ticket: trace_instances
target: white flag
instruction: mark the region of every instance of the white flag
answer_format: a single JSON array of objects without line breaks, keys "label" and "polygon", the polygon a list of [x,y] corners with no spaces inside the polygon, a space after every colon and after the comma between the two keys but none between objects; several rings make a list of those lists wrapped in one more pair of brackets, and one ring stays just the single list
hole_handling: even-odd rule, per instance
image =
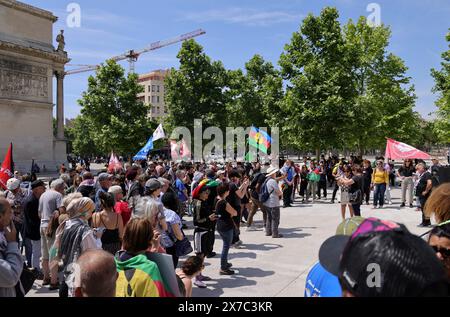
[{"label": "white flag", "polygon": [[163,129],[162,124],[159,124],[156,130],[154,131],[153,136],[153,141],[155,141],[159,139],[165,138],[165,134]]}]

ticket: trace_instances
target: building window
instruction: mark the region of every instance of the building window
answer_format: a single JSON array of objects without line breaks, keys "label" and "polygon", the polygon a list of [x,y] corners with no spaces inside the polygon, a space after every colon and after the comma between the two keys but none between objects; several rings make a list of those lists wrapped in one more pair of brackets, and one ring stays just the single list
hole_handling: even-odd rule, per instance
[{"label": "building window", "polygon": [[156,113],[159,114],[160,114],[160,107],[157,107],[157,109]]},{"label": "building window", "polygon": [[160,103],[160,98],[161,97],[157,96],[157,103]]},{"label": "building window", "polygon": [[152,114],[156,113],[155,112],[155,108],[153,105],[151,109]]},{"label": "building window", "polygon": [[152,92],[155,92],[156,90],[156,86],[154,85],[152,85]]},{"label": "building window", "polygon": [[148,92],[152,91],[151,90],[151,86],[149,84],[148,88]]},{"label": "building window", "polygon": [[152,104],[156,103],[156,96],[151,96],[151,102]]},{"label": "building window", "polygon": [[160,87],[161,86],[157,85],[157,92],[160,92]]},{"label": "building window", "polygon": [[166,108],[164,108],[164,114],[167,114],[168,113]]}]

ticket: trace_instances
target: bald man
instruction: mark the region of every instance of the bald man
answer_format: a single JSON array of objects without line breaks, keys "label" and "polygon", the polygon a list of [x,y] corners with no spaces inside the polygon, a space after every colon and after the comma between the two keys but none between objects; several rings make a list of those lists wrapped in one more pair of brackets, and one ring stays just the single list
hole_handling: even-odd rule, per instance
[{"label": "bald man", "polygon": [[78,258],[77,263],[80,274],[75,279],[75,297],[115,297],[116,289],[116,282],[118,275],[114,258],[111,254],[103,250],[87,250]]}]

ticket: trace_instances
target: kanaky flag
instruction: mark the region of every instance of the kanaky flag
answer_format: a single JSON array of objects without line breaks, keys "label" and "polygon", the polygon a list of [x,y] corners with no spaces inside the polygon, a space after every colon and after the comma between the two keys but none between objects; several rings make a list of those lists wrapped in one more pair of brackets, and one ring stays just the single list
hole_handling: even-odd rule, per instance
[{"label": "kanaky flag", "polygon": [[13,165],[12,147],[12,143],[11,143],[7,152],[6,156],[0,169],[0,187],[1,187],[5,190],[7,189],[6,185],[8,180],[14,176],[13,173],[13,169],[14,163]]},{"label": "kanaky flag", "polygon": [[400,159],[431,159],[430,155],[411,146],[407,144],[393,140],[394,139],[387,139],[386,151],[385,152],[385,157],[393,160]]},{"label": "kanaky flag", "polygon": [[116,157],[112,151],[111,156],[109,162],[108,168],[108,172],[111,173],[116,171],[122,168],[122,165],[118,159],[117,156]]}]

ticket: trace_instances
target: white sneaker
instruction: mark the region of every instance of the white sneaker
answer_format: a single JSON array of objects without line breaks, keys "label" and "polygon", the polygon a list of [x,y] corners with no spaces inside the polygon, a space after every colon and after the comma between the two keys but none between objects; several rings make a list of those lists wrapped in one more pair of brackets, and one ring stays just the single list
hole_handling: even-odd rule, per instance
[{"label": "white sneaker", "polygon": [[256,231],[258,230],[254,227],[252,226],[248,226],[250,227],[247,227],[246,231]]},{"label": "white sneaker", "polygon": [[391,205],[392,205],[392,201],[389,201],[388,204]]}]

